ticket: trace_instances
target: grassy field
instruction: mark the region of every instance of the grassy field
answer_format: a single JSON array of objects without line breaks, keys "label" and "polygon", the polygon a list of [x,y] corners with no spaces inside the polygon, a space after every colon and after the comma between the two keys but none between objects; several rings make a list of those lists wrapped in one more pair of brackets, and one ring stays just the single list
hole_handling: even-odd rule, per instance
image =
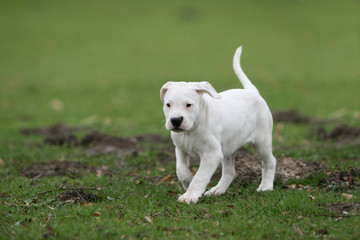
[{"label": "grassy field", "polygon": [[[360,144],[359,137],[331,138],[331,131],[342,123],[352,126],[351,131],[356,132],[360,126],[360,46],[358,1],[257,1],[117,1],[5,1],[0,2],[0,239],[138,239],[206,239],[213,238],[238,239],[355,239],[360,237],[360,183],[359,176]],[[177,204],[177,196],[183,192],[175,176],[175,166],[168,132],[164,129],[162,108],[159,96],[160,87],[167,81],[208,81],[219,91],[241,87],[232,70],[232,55],[239,45],[243,45],[242,67],[273,110],[296,109],[313,120],[299,124],[276,121],[274,133],[274,154],[277,158],[286,157],[307,163],[314,161],[324,163],[327,167],[295,180],[277,181],[273,192],[255,193],[257,183],[235,180],[225,196],[202,198],[197,205]],[[117,137],[144,136],[136,138],[136,154],[92,154],[87,144],[78,144],[91,129]],[[61,144],[43,140],[50,136],[22,135],[20,129],[49,126],[60,122],[73,126],[88,128],[77,132],[70,131],[77,143]],[[64,173],[45,176],[40,163],[69,163],[71,167],[57,166],[54,171],[64,168]],[[325,136],[318,133],[323,128],[328,132]],[[72,190],[80,196],[68,196]],[[341,173],[348,178],[334,178]],[[132,138],[126,138],[127,144],[132,144]],[[30,166],[37,166],[30,174]],[[216,184],[216,176],[211,183]]]}]

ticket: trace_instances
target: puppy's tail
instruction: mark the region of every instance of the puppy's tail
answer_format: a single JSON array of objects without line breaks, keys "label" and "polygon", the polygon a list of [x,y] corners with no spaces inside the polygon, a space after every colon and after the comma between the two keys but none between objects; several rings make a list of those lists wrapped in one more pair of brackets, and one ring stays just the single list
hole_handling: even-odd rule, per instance
[{"label": "puppy's tail", "polygon": [[247,89],[255,91],[259,94],[258,90],[251,82],[245,74],[241,67],[240,63],[240,59],[242,52],[242,46],[241,46],[239,47],[238,47],[235,53],[233,60],[233,65],[234,71],[236,75],[245,89]]}]

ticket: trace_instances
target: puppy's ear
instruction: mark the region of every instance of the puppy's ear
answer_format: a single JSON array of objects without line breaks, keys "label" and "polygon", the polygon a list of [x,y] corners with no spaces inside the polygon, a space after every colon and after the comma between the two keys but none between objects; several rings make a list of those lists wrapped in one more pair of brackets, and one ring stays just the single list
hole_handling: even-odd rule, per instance
[{"label": "puppy's ear", "polygon": [[172,82],[168,82],[166,83],[162,86],[162,87],[160,91],[160,98],[163,103],[164,101],[164,96],[169,87],[174,83]]},{"label": "puppy's ear", "polygon": [[218,99],[222,97],[219,95],[211,84],[205,81],[200,82],[194,83],[195,85],[195,89],[198,93],[202,93],[205,92],[211,96],[212,97]]}]

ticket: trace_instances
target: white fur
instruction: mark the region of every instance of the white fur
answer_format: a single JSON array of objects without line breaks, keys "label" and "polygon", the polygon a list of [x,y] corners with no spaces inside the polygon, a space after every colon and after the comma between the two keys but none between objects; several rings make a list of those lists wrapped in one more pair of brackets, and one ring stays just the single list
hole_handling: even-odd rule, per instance
[{"label": "white fur", "polygon": [[[260,95],[256,88],[245,75],[240,65],[240,58],[243,47],[239,47],[234,55],[233,64],[234,70],[244,88],[228,90],[218,94],[208,82],[168,82],[161,88],[160,97],[164,104],[164,112],[166,120],[165,128],[172,131],[171,136],[175,146],[176,158],[176,173],[186,192],[178,198],[178,202],[196,203],[204,192],[213,174],[221,162],[222,165],[222,176],[218,184],[205,193],[205,196],[224,194],[236,175],[234,164],[234,153],[243,145],[250,142],[262,159],[262,179],[257,191],[272,190],[275,171],[276,161],[272,153],[272,132],[273,122],[271,113],[265,101]],[[191,173],[190,168],[191,159],[200,159],[200,166],[194,177]],[[181,118],[182,122],[177,128],[172,122]]]}]

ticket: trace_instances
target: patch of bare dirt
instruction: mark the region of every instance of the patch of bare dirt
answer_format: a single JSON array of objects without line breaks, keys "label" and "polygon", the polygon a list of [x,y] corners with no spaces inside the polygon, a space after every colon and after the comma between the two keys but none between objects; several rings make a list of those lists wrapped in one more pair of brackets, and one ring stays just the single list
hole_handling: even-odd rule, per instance
[{"label": "patch of bare dirt", "polygon": [[81,177],[84,171],[89,171],[94,172],[96,171],[95,167],[91,167],[85,163],[65,161],[53,161],[49,162],[35,162],[30,165],[22,170],[21,174],[26,177],[35,179],[44,177],[57,176],[67,176],[73,178]]},{"label": "patch of bare dirt", "polygon": [[360,137],[360,128],[358,127],[351,126],[347,124],[340,124],[336,126],[330,132],[326,131],[324,127],[320,127],[316,129],[315,133],[320,139],[329,140],[351,140]]},{"label": "patch of bare dirt", "polygon": [[320,179],[319,184],[319,185],[327,190],[338,191],[343,191],[343,190],[359,188],[360,190],[360,169],[356,167],[351,167],[346,170],[342,170],[336,169],[338,170],[330,171],[326,172],[327,176],[326,178]]},{"label": "patch of bare dirt", "polygon": [[[299,160],[294,159],[289,157],[282,156],[276,160],[277,162],[275,180],[281,180],[285,182],[291,179],[298,179],[305,176],[310,173],[318,171],[328,169],[324,164],[315,162],[306,162]],[[250,152],[244,149],[240,149],[236,154],[235,161],[235,166],[238,177],[242,182],[259,182],[261,179],[261,160],[259,156],[251,154]]]},{"label": "patch of bare dirt", "polygon": [[56,136],[72,134],[79,131],[88,130],[88,128],[86,127],[77,127],[69,126],[63,123],[59,123],[46,127],[28,128],[24,128],[19,131],[24,135],[37,135],[46,137],[51,136]]},{"label": "patch of bare dirt", "polygon": [[79,142],[74,134],[77,132],[87,130],[89,129],[86,127],[81,126],[79,127],[69,126],[63,123],[58,123],[50,126],[33,128],[25,128],[20,130],[20,132],[24,135],[34,135],[43,136],[44,138],[44,144],[52,145],[56,145],[73,146],[77,144]]},{"label": "patch of bare dirt", "polygon": [[[75,132],[89,129],[86,127],[72,127],[62,123],[58,123],[47,127],[29,128],[22,129],[21,133],[25,135],[38,135],[44,137],[44,144],[52,145],[73,146],[79,149],[78,152],[83,153],[89,156],[97,156],[101,155],[114,154],[122,159],[129,155],[136,156],[143,150],[140,146],[140,142],[146,142],[159,144],[158,148],[164,149],[168,149],[171,144],[171,140],[170,137],[166,137],[156,134],[149,134],[139,135],[135,137],[118,137],[109,135],[95,131],[88,132],[83,138],[79,139],[74,135]],[[159,155],[159,159],[163,161],[163,156]]]},{"label": "patch of bare dirt", "polygon": [[85,173],[89,172],[94,173],[98,176],[113,176],[117,172],[110,170],[108,166],[104,165],[98,166],[90,166],[85,163],[65,161],[52,161],[50,162],[35,162],[30,165],[22,170],[21,171],[21,175],[29,178],[36,179],[45,177],[60,176],[66,176],[74,179],[77,178],[82,177]]},{"label": "patch of bare dirt", "polygon": [[78,141],[75,135],[71,134],[67,135],[59,135],[49,136],[44,139],[44,143],[50,145],[59,145],[68,146],[72,146],[76,145]]},{"label": "patch of bare dirt", "polygon": [[85,192],[82,190],[68,190],[70,191],[63,192],[55,198],[57,199],[57,200],[65,202],[95,202],[99,199],[97,195],[93,193],[89,193]]},{"label": "patch of bare dirt", "polygon": [[327,203],[319,206],[319,208],[326,209],[332,214],[339,214],[356,215],[360,213],[360,202],[340,202],[336,203]]},{"label": "patch of bare dirt", "polygon": [[[290,109],[292,110],[278,111],[273,111],[273,117],[274,121],[278,122],[299,124],[300,123],[309,125],[312,134],[323,140],[333,140],[337,141],[346,140],[351,140],[360,137],[360,127],[351,126],[345,123],[341,123],[339,120],[333,119],[318,119],[309,117],[304,115],[296,109]],[[323,127],[330,124],[336,126],[330,131],[328,131]]]},{"label": "patch of bare dirt", "polygon": [[85,151],[88,156],[95,156],[107,154],[115,154],[119,157],[123,157],[128,155],[132,155],[134,156],[138,155],[141,150],[138,139],[133,137],[129,138],[125,138],[112,136],[94,131],[87,134],[79,141],[78,146],[81,146],[85,148]]},{"label": "patch of bare dirt", "polygon": [[297,123],[295,124],[302,123],[308,123],[312,120],[310,118],[304,115],[297,110],[293,109],[289,110],[281,111],[274,111],[273,114],[272,112],[274,121],[280,122],[293,123]]}]

